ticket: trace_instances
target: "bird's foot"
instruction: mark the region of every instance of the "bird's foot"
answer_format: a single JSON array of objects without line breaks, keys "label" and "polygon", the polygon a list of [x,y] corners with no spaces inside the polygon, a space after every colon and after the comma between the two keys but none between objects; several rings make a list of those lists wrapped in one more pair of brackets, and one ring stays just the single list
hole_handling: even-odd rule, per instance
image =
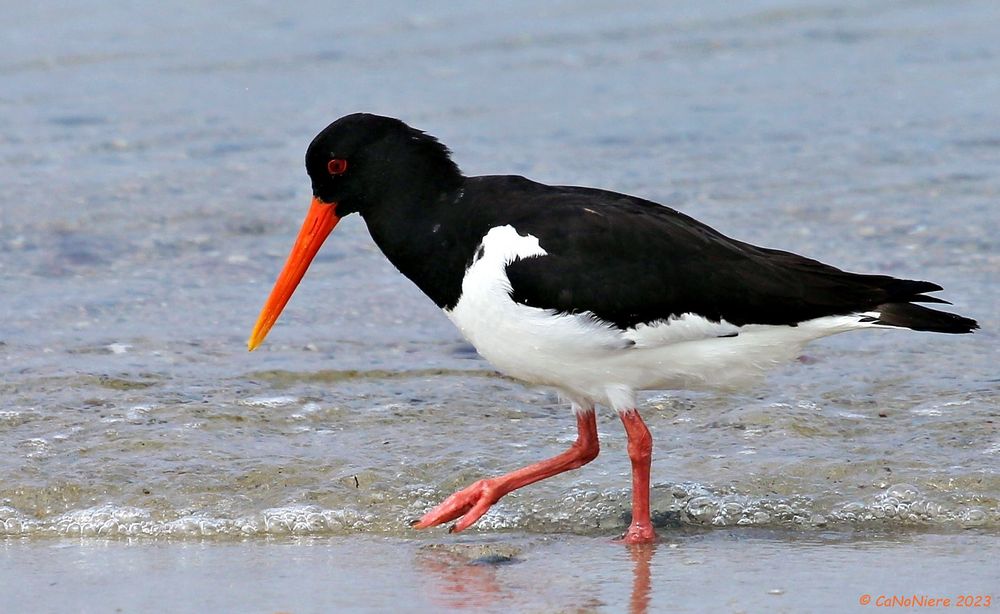
[{"label": "bird's foot", "polygon": [[452,495],[428,512],[412,526],[419,529],[435,526],[458,518],[459,520],[450,528],[450,532],[460,532],[473,524],[487,512],[491,506],[505,494],[499,490],[492,479],[484,479],[476,482]]},{"label": "bird's foot", "polygon": [[632,545],[637,544],[649,544],[656,543],[659,539],[651,524],[647,523],[637,523],[633,522],[629,527],[625,534],[620,538],[624,543]]}]

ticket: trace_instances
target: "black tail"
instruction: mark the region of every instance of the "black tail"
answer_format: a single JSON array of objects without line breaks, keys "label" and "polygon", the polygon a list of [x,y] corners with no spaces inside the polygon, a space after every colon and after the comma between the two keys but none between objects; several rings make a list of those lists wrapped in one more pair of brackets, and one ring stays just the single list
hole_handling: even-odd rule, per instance
[{"label": "black tail", "polygon": [[[954,314],[935,310],[919,305],[907,302],[892,302],[879,305],[875,309],[880,315],[873,322],[890,326],[909,328],[913,330],[956,334],[969,333],[979,328],[978,324],[975,320]],[[941,303],[946,302],[932,297],[916,296],[909,300]]]}]

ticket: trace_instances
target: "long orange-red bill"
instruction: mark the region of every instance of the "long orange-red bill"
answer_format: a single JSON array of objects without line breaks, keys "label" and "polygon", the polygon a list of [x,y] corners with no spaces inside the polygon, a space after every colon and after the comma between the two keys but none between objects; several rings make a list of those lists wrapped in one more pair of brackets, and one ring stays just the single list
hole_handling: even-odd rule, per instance
[{"label": "long orange-red bill", "polygon": [[254,327],[248,342],[248,348],[251,352],[260,345],[276,321],[323,243],[340,219],[336,214],[336,203],[327,204],[314,197],[309,211],[283,269],[279,275]]}]

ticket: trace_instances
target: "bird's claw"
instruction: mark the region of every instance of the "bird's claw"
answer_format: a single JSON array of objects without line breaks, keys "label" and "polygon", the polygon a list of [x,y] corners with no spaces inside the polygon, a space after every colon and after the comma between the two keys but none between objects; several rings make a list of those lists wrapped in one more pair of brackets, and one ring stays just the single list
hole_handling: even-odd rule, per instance
[{"label": "bird's claw", "polygon": [[473,524],[486,513],[489,509],[503,494],[498,491],[492,481],[488,479],[480,480],[450,496],[423,516],[420,520],[412,524],[416,529],[421,529],[439,525],[457,519],[456,523],[449,528],[449,533],[460,532]]},{"label": "bird's claw", "polygon": [[642,523],[632,523],[626,532],[619,538],[626,544],[632,545],[641,544],[650,544],[658,542],[659,538],[651,525]]}]

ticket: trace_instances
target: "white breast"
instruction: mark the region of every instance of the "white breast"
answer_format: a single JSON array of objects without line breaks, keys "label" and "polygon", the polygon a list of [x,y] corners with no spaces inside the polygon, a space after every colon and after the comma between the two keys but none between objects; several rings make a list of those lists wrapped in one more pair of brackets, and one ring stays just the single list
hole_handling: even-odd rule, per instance
[{"label": "white breast", "polygon": [[794,326],[751,325],[739,327],[725,321],[713,322],[691,313],[622,331],[588,313],[566,314],[522,305],[511,300],[511,285],[505,268],[519,259],[545,257],[547,253],[535,236],[521,234],[509,225],[492,228],[485,236],[463,280],[461,297],[455,307],[446,313],[477,351],[503,373],[530,383],[554,386],[579,404],[600,403],[622,410],[634,407],[634,391],[646,389],[690,389],[733,388],[752,383],[770,367],[795,358],[808,341],[839,332],[868,327],[858,315],[817,318]]}]

